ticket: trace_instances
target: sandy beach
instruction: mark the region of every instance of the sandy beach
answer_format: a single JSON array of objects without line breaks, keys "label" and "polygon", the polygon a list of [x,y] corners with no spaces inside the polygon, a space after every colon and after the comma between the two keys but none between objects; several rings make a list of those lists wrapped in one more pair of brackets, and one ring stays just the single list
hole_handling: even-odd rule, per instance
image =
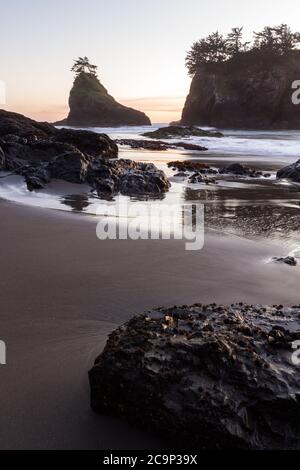
[{"label": "sandy beach", "polygon": [[102,349],[109,333],[133,315],[156,306],[203,302],[231,303],[237,301],[268,304],[279,303],[290,305],[298,302],[299,269],[266,263],[266,258],[282,254],[280,245],[247,240],[233,236],[228,237],[216,232],[206,233],[204,250],[196,252],[184,251],[184,241],[99,241],[96,236],[96,220],[84,216],[23,206],[1,200],[0,207],[2,248],[1,253],[1,338],[7,344],[7,366],[0,367],[1,418],[0,449],[155,449],[164,445],[160,441],[117,420],[94,415],[89,408],[89,390],[87,373],[97,355]]},{"label": "sandy beach", "polygon": [[300,450],[300,43],[300,32],[296,17],[300,2],[251,2],[251,11],[234,1],[207,4],[194,0],[156,2],[57,1],[45,2],[13,0],[2,3],[1,47],[0,98],[0,295],[0,450],[61,450],[94,451],[98,465],[175,464],[200,464],[200,452],[207,450]]}]

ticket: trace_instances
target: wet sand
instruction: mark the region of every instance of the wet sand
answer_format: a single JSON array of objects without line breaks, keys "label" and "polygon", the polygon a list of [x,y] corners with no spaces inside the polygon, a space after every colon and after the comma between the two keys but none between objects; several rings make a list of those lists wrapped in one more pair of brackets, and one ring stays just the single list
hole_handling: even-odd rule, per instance
[{"label": "wet sand", "polygon": [[114,419],[94,415],[90,410],[87,372],[96,356],[104,346],[108,333],[133,315],[156,306],[202,302],[230,303],[240,301],[251,303],[281,303],[289,305],[299,302],[300,269],[264,263],[267,258],[283,254],[281,247],[273,242],[252,241],[233,236],[227,237],[213,231],[206,234],[204,250],[197,252],[186,252],[182,241],[99,241],[96,237],[96,220],[83,220],[85,216],[27,207],[0,200],[1,239],[1,318],[0,339],[7,343],[7,366],[0,366],[0,449],[156,449],[164,444],[151,436]]}]

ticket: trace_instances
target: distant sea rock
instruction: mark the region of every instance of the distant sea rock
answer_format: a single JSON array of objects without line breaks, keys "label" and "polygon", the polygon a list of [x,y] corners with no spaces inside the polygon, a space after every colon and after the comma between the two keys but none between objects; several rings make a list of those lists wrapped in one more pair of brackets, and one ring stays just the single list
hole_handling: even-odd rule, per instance
[{"label": "distant sea rock", "polygon": [[148,140],[126,139],[118,139],[114,141],[119,145],[124,146],[128,146],[134,149],[143,149],[153,151],[165,151],[169,149],[174,149],[178,148],[193,151],[204,151],[208,150],[207,148],[202,146],[185,142],[168,143],[158,140]]},{"label": "distant sea rock", "polygon": [[252,449],[267,450],[300,449],[300,379],[298,362],[293,362],[294,341],[300,340],[300,305],[291,307],[248,305],[241,303],[229,306],[215,304],[160,308],[135,317],[111,334],[103,353],[99,356],[89,374],[91,390],[91,405],[95,412],[123,418],[134,425],[157,433],[170,442],[172,447],[183,449]]},{"label": "distant sea rock", "polygon": [[182,126],[172,125],[171,126],[160,128],[154,131],[147,132],[142,135],[148,137],[155,139],[165,139],[178,138],[193,137],[191,136],[198,137],[214,137],[219,138],[225,136],[220,132],[210,131],[204,130],[194,126],[190,126],[186,127]]},{"label": "distant sea rock", "polygon": [[69,101],[70,111],[68,116],[65,120],[55,123],[55,125],[65,125],[77,127],[105,127],[128,126],[138,126],[151,125],[151,121],[144,113],[120,104],[111,96],[95,75],[83,72],[75,79],[73,87],[70,93]]},{"label": "distant sea rock", "polygon": [[190,90],[183,110],[181,124],[186,125],[202,125],[223,128],[281,129],[300,129],[300,106],[292,103],[292,83],[296,80],[300,80],[300,53],[296,50],[287,56],[274,58],[267,60],[257,57],[251,52],[226,62],[217,64],[203,65],[193,78]]}]

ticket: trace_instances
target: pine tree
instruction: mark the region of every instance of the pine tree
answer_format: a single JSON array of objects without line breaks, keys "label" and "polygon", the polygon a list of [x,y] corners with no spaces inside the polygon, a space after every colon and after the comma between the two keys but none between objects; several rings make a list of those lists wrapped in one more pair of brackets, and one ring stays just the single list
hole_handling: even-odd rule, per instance
[{"label": "pine tree", "polygon": [[255,53],[255,57],[265,59],[269,57],[271,59],[275,56],[283,56],[300,47],[300,32],[292,32],[290,28],[285,24],[274,27],[266,26],[261,32],[254,32],[253,44],[249,48],[250,42],[243,42],[243,27],[236,27],[232,29],[226,39],[217,31],[193,44],[191,49],[186,56],[186,67],[192,77],[200,68],[202,64],[212,64],[226,61],[234,57],[249,53]]},{"label": "pine tree", "polygon": [[281,55],[283,55],[294,49],[299,45],[300,41],[300,33],[296,32],[297,33],[293,33],[289,27],[286,24],[282,24],[278,26],[273,28],[274,33],[276,38],[277,46]]},{"label": "pine tree", "polygon": [[74,65],[71,69],[71,71],[76,73],[76,75],[80,75],[82,73],[88,73],[95,76],[97,75],[97,68],[99,68],[95,65],[92,65],[87,57],[79,57],[78,59],[74,61]]},{"label": "pine tree", "polygon": [[266,52],[276,52],[278,49],[278,39],[274,31],[274,28],[267,26],[259,33],[254,32],[254,47],[255,49],[259,49]]},{"label": "pine tree", "polygon": [[222,62],[228,58],[228,53],[226,39],[217,31],[207,37],[198,41],[193,44],[191,49],[188,53],[186,57],[186,66],[188,69],[190,75],[193,76],[197,71],[202,64],[211,63],[217,63]]},{"label": "pine tree", "polygon": [[250,43],[251,42],[243,42],[243,27],[235,27],[234,29],[233,27],[231,33],[228,34],[227,39],[227,46],[228,52],[230,55],[232,57],[242,52],[246,52]]}]

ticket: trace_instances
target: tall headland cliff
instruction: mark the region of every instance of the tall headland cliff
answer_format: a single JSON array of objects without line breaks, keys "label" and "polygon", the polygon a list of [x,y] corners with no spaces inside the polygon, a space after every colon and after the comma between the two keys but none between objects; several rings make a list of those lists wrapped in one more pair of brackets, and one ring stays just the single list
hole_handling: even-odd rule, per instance
[{"label": "tall headland cliff", "polygon": [[285,56],[273,57],[268,60],[266,58],[250,52],[221,63],[207,64],[202,64],[192,80],[190,91],[183,110],[181,124],[186,125],[202,125],[223,128],[282,129],[300,129],[300,105],[293,103],[292,96],[295,91],[292,87],[294,82],[300,80],[300,51],[292,51]]}]

